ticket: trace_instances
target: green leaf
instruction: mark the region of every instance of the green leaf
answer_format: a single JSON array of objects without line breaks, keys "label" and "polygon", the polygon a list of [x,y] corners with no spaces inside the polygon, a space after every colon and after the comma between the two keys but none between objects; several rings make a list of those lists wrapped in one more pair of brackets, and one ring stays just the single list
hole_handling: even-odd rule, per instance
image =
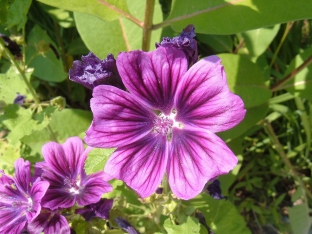
[{"label": "green leaf", "polygon": [[[142,45],[142,28],[127,19],[123,18],[110,22],[106,22],[96,17],[83,13],[79,13],[75,12],[74,15],[76,24],[80,35],[87,47],[99,57],[102,58],[106,57],[108,53],[117,54],[122,51],[129,51],[131,50],[140,49]],[[145,7],[145,2],[140,0],[133,0],[131,6],[130,10],[135,13],[138,17],[143,19],[143,15]],[[157,43],[160,39],[161,30],[152,31],[151,45],[150,43],[151,48],[154,48],[156,41]],[[162,18],[160,7],[157,1],[156,2],[154,16],[154,22],[160,22]]]},{"label": "green leaf", "polygon": [[14,26],[17,26],[17,30],[23,29],[27,21],[27,14],[30,6],[32,2],[32,0],[14,0],[12,4],[9,6],[7,19],[6,26],[8,28],[10,28]]},{"label": "green leaf", "polygon": [[[0,100],[4,101],[8,104],[13,102],[17,94],[18,93],[22,95],[26,95],[26,99],[29,99],[31,96],[24,82],[19,74],[15,68],[11,66],[9,70],[4,74],[0,74],[1,85],[0,88]],[[29,82],[30,78],[30,77],[32,73],[33,69],[29,69],[26,73],[26,78],[27,76]]]},{"label": "green leaf", "polygon": [[245,117],[242,122],[233,128],[224,132],[221,132],[217,134],[223,139],[226,140],[233,139],[243,134],[252,127],[258,122],[265,117],[269,109],[268,104],[266,103],[264,104],[256,107],[248,108]]},{"label": "green leaf", "polygon": [[40,116],[39,115],[37,120],[36,120],[32,118],[33,115],[31,110],[29,109],[25,109],[15,104],[9,104],[8,106],[4,108],[4,113],[0,118],[0,122],[1,122],[11,131],[6,138],[10,139],[13,144],[17,143],[22,137],[26,136],[31,134],[32,132],[41,130],[47,126],[50,120],[46,120]]},{"label": "green leaf", "polygon": [[74,27],[75,26],[74,22],[73,13],[63,9],[51,7],[47,5],[42,5],[45,10],[61,27],[66,28]]},{"label": "green leaf", "polygon": [[201,34],[197,33],[196,35],[199,40],[199,41],[203,42],[211,47],[215,52],[216,53],[230,52],[231,53],[233,49],[233,41],[229,35],[215,35]]},{"label": "green leaf", "polygon": [[274,27],[266,28],[262,28],[254,30],[247,31],[242,33],[243,39],[244,37],[245,44],[251,57],[256,57],[262,54],[268,47],[279,31],[280,25],[275,25]]},{"label": "green leaf", "polygon": [[277,24],[301,19],[312,18],[312,5],[309,1],[303,0],[294,1],[292,0],[277,0],[273,1],[269,0],[221,0],[209,1],[205,0],[189,1],[185,1],[173,0],[172,5],[172,10],[168,20],[175,31],[179,32],[189,24],[195,24],[196,32],[208,34],[232,34],[253,29],[271,26]]},{"label": "green leaf", "polygon": [[56,44],[52,41],[45,31],[41,29],[38,25],[35,25],[30,32],[28,37],[28,41],[26,49],[26,62],[28,65],[28,67],[35,67],[33,75],[41,79],[48,81],[56,82],[60,82],[66,79],[68,75],[64,70],[62,62],[56,55],[50,47],[51,44],[56,48],[58,48]]},{"label": "green leaf", "polygon": [[[312,91],[311,93],[312,85],[312,74],[311,70],[312,68],[312,64],[310,64],[310,65],[301,70],[300,72],[295,75],[293,79],[292,79],[284,85],[283,86],[287,91],[296,96],[298,96],[312,100]],[[311,56],[312,56],[312,48],[309,48],[302,53],[298,55],[292,60],[287,69],[284,75],[284,77],[285,77],[298,67],[307,59]]]},{"label": "green leaf", "polygon": [[[63,143],[68,138],[74,136],[78,136],[84,133],[90,125],[92,118],[92,114],[90,111],[86,111],[75,109],[63,109],[62,111],[58,111],[54,112],[51,116],[50,126],[59,143]],[[23,137],[21,140],[22,142],[30,147],[32,151],[29,160],[34,161],[40,157],[41,153],[41,149],[42,145],[52,140],[51,133],[47,129],[43,129],[43,130],[35,132],[28,136]]]},{"label": "green leaf", "polygon": [[91,0],[93,1],[87,0],[78,0],[80,1],[72,0],[61,0],[63,1],[55,0],[39,0],[39,1],[48,5],[63,9],[65,9],[71,11],[84,13],[92,15],[107,21],[111,21],[117,19],[122,16],[116,11],[112,9],[115,9],[120,10],[125,12],[129,14],[129,10],[128,9],[126,0]]},{"label": "green leaf", "polygon": [[9,4],[9,0],[0,0],[0,24],[4,25],[6,23],[7,19]]},{"label": "green leaf", "polygon": [[243,100],[246,108],[258,106],[268,101],[271,96],[271,91],[265,86],[263,73],[257,65],[253,63],[244,56],[235,54],[219,54],[218,56],[220,57],[225,68],[229,86],[232,91],[240,96]]},{"label": "green leaf", "polygon": [[235,207],[230,201],[220,200],[216,200],[212,199],[209,195],[203,193],[193,199],[187,201],[183,201],[183,203],[189,206],[193,206],[197,208],[201,212],[204,214],[207,224],[215,233],[221,233],[242,234],[250,234],[251,232],[247,227],[243,217],[240,215]]},{"label": "green leaf", "polygon": [[89,152],[85,165],[85,170],[87,174],[90,174],[95,173],[99,171],[103,171],[106,162],[115,149],[98,149],[96,148]]},{"label": "green leaf", "polygon": [[21,145],[20,143],[13,145],[8,143],[7,141],[1,140],[0,143],[0,168],[7,174],[13,175],[14,173],[14,163],[20,156],[20,149]]},{"label": "green leaf", "polygon": [[166,219],[164,223],[164,227],[168,233],[169,234],[183,233],[186,234],[194,234],[199,233],[200,229],[200,225],[198,221],[194,218],[190,217],[187,217],[186,222],[181,224],[177,225],[171,223],[170,219]]}]

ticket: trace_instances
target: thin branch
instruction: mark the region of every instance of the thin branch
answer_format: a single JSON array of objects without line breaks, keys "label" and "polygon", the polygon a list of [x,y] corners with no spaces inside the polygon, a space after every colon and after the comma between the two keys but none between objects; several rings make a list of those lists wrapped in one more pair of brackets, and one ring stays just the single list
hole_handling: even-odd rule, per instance
[{"label": "thin branch", "polygon": [[173,23],[186,19],[202,14],[219,9],[220,8],[230,5],[233,5],[242,1],[244,0],[235,0],[231,2],[230,2],[220,5],[210,8],[195,12],[186,15],[175,17],[177,18],[171,18],[173,19],[166,20],[160,23],[153,26],[152,29],[155,30],[172,24]]},{"label": "thin branch", "polygon": [[146,4],[144,20],[143,31],[142,46],[142,50],[147,51],[149,50],[151,38],[153,22],[153,18],[154,10],[155,0],[146,0]]},{"label": "thin branch", "polygon": [[296,75],[306,67],[310,65],[312,62],[312,56],[311,56],[303,62],[300,66],[295,69],[289,74],[284,78],[272,86],[271,89],[272,92],[277,91],[283,89],[283,85],[293,78],[294,78],[295,74]]},{"label": "thin branch", "polygon": [[33,97],[34,100],[36,104],[39,104],[40,102],[36,94],[36,93],[32,87],[29,81],[28,81],[26,76],[25,73],[17,62],[14,58],[14,57],[11,53],[8,48],[5,47],[5,43],[1,37],[0,40],[0,44],[5,52],[5,53],[9,59],[12,65],[13,64],[15,66],[19,74],[26,85],[29,91]]},{"label": "thin branch", "polygon": [[104,0],[98,0],[100,4],[102,4],[112,10],[123,16],[133,22],[137,25],[142,28],[143,26],[143,22],[136,18],[132,15],[109,3]]}]

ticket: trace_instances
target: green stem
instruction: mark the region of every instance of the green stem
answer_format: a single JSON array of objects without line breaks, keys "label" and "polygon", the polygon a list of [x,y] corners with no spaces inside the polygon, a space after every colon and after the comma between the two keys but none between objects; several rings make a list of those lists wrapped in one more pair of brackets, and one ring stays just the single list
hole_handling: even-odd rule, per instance
[{"label": "green stem", "polygon": [[144,19],[143,30],[142,49],[142,50],[147,51],[149,50],[150,44],[151,39],[153,18],[154,10],[155,0],[146,0],[145,16]]},{"label": "green stem", "polygon": [[274,54],[270,64],[269,67],[270,69],[274,63],[281,48],[291,28],[292,28],[293,22],[289,22],[288,24],[287,22],[286,28],[283,35],[281,40]]},{"label": "green stem", "polygon": [[303,192],[304,196],[308,196],[311,200],[312,196],[311,192],[305,187],[305,186],[300,177],[297,173],[295,169],[288,158],[283,148],[283,147],[279,141],[279,140],[272,127],[268,120],[264,125],[264,128],[269,136],[272,142],[275,147],[275,149],[282,159],[287,167],[288,167],[291,174],[299,184],[299,185],[302,190],[302,194]]},{"label": "green stem", "polygon": [[312,63],[312,56],[311,56],[305,60],[300,66],[295,69],[289,74],[284,78],[272,86],[271,89],[272,92],[280,90],[284,88],[283,85],[293,78],[294,78],[295,74],[296,75],[302,70],[308,66]]},{"label": "green stem", "polygon": [[39,104],[40,102],[34,90],[31,85],[27,79],[27,78],[24,72],[21,68],[20,66],[14,58],[14,57],[9,50],[5,46],[5,44],[2,38],[0,38],[0,44],[5,52],[5,53],[9,59],[12,64],[14,64],[14,65],[18,71],[22,79],[26,85],[29,91],[33,97],[33,100],[34,98],[36,104]]},{"label": "green stem", "polygon": [[50,125],[46,125],[48,126],[46,127],[50,135],[50,139],[55,142],[58,142],[57,138],[55,134],[51,128]]}]

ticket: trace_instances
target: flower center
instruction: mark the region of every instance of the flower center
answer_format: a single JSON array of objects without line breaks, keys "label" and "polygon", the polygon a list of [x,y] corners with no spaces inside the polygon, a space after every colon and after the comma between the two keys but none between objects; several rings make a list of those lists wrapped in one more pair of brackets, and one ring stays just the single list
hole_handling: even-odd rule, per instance
[{"label": "flower center", "polygon": [[175,120],[175,119],[177,112],[174,108],[170,114],[171,115],[166,115],[161,112],[158,116],[154,121],[154,125],[153,130],[162,135],[167,136],[168,141],[170,141],[172,138],[172,130],[174,127],[183,128],[183,125]]},{"label": "flower center", "polygon": [[75,180],[75,179],[66,178],[65,180],[64,178],[64,184],[68,186],[68,189],[69,193],[73,194],[74,195],[79,194],[81,189],[80,183],[80,179]]}]

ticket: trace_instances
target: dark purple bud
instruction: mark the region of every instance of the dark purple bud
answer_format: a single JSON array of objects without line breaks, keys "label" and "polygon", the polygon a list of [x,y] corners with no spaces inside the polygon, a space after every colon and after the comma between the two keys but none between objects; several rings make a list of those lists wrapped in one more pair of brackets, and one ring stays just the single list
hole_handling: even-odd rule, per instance
[{"label": "dark purple bud", "polygon": [[126,232],[130,234],[140,234],[130,223],[123,219],[119,217],[115,218],[115,220],[120,227]]},{"label": "dark purple bud", "polygon": [[109,213],[112,207],[113,203],[113,199],[106,199],[102,198],[99,202],[85,206],[84,208],[77,209],[75,210],[75,214],[79,214],[83,216],[88,223],[92,218],[96,217],[104,219],[108,219],[109,217]]},{"label": "dark purple bud", "polygon": [[162,194],[163,192],[163,188],[159,187],[158,187],[155,192],[157,194]]},{"label": "dark purple bud", "polygon": [[227,199],[227,197],[222,195],[221,187],[220,186],[220,181],[217,179],[215,179],[212,183],[207,186],[207,189],[208,193],[212,196],[211,197],[217,200],[223,199]]},{"label": "dark purple bud", "polygon": [[69,79],[73,81],[83,85],[87,88],[93,90],[93,88],[99,85],[110,85],[125,90],[125,87],[119,75],[114,57],[112,54],[108,54],[107,59],[101,60],[94,54],[91,52],[87,55],[82,57],[82,61],[78,60],[74,61],[72,67],[69,71]]},{"label": "dark purple bud", "polygon": [[190,65],[191,64],[197,62],[198,58],[197,41],[193,38],[196,36],[195,31],[195,29],[193,25],[188,25],[182,32],[179,36],[171,38],[167,37],[163,38],[161,42],[160,43],[156,43],[156,48],[161,47],[175,47],[179,49],[183,50],[188,59]]},{"label": "dark purple bud", "polygon": [[206,220],[204,216],[201,212],[197,210],[195,214],[195,216],[203,226],[207,229],[208,233],[209,234],[214,234],[208,225],[207,226]]},{"label": "dark purple bud", "polygon": [[22,105],[23,104],[25,99],[26,99],[26,96],[24,95],[20,95],[18,92],[13,102],[15,104]]},{"label": "dark purple bud", "polygon": [[5,35],[0,33],[0,36],[4,41],[6,49],[7,47],[11,53],[11,54],[15,56],[15,59],[19,59],[18,60],[22,59],[21,49],[20,48],[15,41],[12,41],[9,37]]}]

